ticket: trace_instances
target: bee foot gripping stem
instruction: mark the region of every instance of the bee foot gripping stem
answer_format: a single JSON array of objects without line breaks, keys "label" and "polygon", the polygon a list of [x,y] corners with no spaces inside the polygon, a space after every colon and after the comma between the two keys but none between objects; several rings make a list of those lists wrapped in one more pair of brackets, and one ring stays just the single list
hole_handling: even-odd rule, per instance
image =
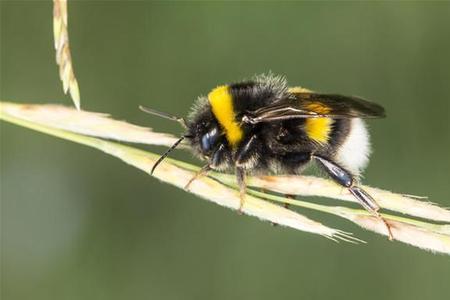
[{"label": "bee foot gripping stem", "polygon": [[391,241],[394,239],[393,236],[392,232],[391,227],[387,221],[387,220],[383,218],[379,212],[378,212],[380,208],[379,206],[373,198],[365,191],[361,188],[357,186],[352,186],[347,189],[352,193],[352,195],[356,198],[357,198],[363,207],[384,223],[387,230],[388,239]]},{"label": "bee foot gripping stem", "polygon": [[201,177],[205,176],[211,169],[210,165],[208,164],[203,167],[190,179],[184,187],[185,190],[188,190],[190,185],[192,184],[192,182]]},{"label": "bee foot gripping stem", "polygon": [[380,207],[372,197],[364,190],[355,184],[354,176],[348,171],[332,160],[331,159],[316,155],[311,156],[318,161],[320,166],[326,171],[333,180],[342,186],[347,188],[350,192],[360,203],[365,209],[384,223],[386,227],[389,240],[393,240],[393,236],[391,228],[388,222],[380,215],[379,211]]}]

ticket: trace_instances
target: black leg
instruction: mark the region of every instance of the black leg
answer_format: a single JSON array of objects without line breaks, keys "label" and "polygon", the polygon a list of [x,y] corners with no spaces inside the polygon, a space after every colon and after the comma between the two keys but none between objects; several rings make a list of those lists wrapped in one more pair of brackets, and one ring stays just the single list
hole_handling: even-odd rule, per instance
[{"label": "black leg", "polygon": [[209,163],[210,163],[211,168],[218,169],[220,169],[223,165],[227,165],[231,160],[231,155],[229,154],[230,150],[222,143],[214,153],[212,154],[211,159]]},{"label": "black leg", "polygon": [[262,152],[261,146],[256,135],[252,135],[252,136],[242,143],[237,150],[234,159],[237,167],[248,169],[252,169],[258,160],[260,156],[261,150]]},{"label": "black leg", "polygon": [[321,156],[314,155],[312,156],[319,164],[329,175],[332,179],[342,186],[346,187],[352,194],[361,204],[365,209],[378,218],[383,221],[388,231],[388,236],[391,241],[393,238],[392,232],[389,224],[378,212],[380,208],[376,202],[368,193],[358,186],[356,185],[355,180],[352,174],[336,163],[329,159]]},{"label": "black leg", "polygon": [[320,166],[329,174],[331,178],[341,185],[345,187],[349,187],[353,185],[354,180],[352,174],[336,163],[326,158],[319,156],[313,155],[313,157],[317,162],[318,160]]},{"label": "black leg", "polygon": [[208,164],[207,164],[198,171],[188,182],[185,186],[184,189],[187,190],[193,181],[201,177],[206,175],[211,169],[210,165]]}]

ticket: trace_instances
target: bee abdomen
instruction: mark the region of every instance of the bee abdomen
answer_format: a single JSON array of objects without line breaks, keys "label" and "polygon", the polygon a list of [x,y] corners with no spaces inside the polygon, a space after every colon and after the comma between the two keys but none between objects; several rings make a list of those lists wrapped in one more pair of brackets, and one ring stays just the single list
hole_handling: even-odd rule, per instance
[{"label": "bee abdomen", "polygon": [[336,140],[336,148],[335,159],[355,175],[359,175],[367,165],[370,153],[371,152],[369,134],[363,120],[355,118],[356,119],[346,120],[348,124],[341,124],[341,128],[339,128],[335,138]]}]

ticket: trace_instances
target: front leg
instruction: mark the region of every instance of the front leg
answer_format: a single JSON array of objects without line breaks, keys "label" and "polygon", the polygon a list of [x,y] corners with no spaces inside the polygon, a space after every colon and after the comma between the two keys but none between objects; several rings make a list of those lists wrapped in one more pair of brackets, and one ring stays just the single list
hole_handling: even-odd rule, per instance
[{"label": "front leg", "polygon": [[227,149],[226,148],[224,144],[220,144],[217,150],[214,151],[207,165],[203,166],[188,182],[184,187],[187,191],[188,190],[191,183],[197,179],[206,175],[213,169],[218,170],[224,169],[227,165],[231,159]]},{"label": "front leg", "polygon": [[356,184],[355,180],[352,174],[336,163],[330,159],[316,155],[311,156],[316,160],[319,164],[330,176],[333,180],[342,186],[346,187],[352,194],[361,204],[364,208],[382,221],[383,221],[387,229],[388,233],[389,240],[392,240],[393,238],[392,232],[389,224],[378,212],[380,208],[376,202],[369,194]]},{"label": "front leg", "polygon": [[192,178],[188,181],[184,188],[185,190],[189,190],[189,188],[193,181],[194,181],[199,178],[204,176],[211,170],[211,166],[208,164],[204,166],[200,169],[200,170],[196,172]]}]

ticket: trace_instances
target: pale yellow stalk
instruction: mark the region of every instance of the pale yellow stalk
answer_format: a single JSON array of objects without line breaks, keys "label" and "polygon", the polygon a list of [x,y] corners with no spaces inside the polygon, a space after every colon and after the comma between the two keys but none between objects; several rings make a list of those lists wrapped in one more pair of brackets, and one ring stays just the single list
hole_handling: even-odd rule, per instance
[{"label": "pale yellow stalk", "polygon": [[[99,149],[124,161],[148,173],[159,155],[93,137],[94,136],[122,141],[164,145],[169,145],[176,140],[171,135],[154,132],[149,129],[110,119],[107,115],[88,112],[80,112],[70,108],[52,105],[27,105],[1,102],[0,107],[0,118],[6,121]],[[354,201],[349,195],[331,181],[310,176],[266,176],[249,178],[250,186],[243,209],[243,213],[289,227],[321,235],[334,240],[340,239],[354,242],[359,240],[339,230],[331,228],[303,216],[296,212],[271,203],[265,200],[282,202],[335,215],[349,220],[364,228],[382,234],[387,234],[384,224],[364,210],[337,206],[327,206],[311,202],[289,199],[269,193],[257,191],[254,187],[275,191],[281,193],[314,196],[322,196],[350,201]],[[450,224],[437,224],[411,218],[383,213],[383,216],[392,227],[395,240],[436,252],[450,254]],[[382,207],[435,221],[449,222],[449,211],[436,205],[406,196],[372,188],[365,187],[377,200]],[[233,175],[212,172],[210,176],[194,181],[189,191],[221,206],[237,209],[239,201],[239,195],[235,180]],[[158,179],[182,188],[200,167],[167,158],[153,174]]]},{"label": "pale yellow stalk", "polygon": [[170,134],[160,133],[156,133],[147,128],[131,124],[123,121],[113,120],[107,114],[83,111],[74,112],[72,108],[60,105],[49,104],[39,105],[18,105],[6,102],[2,104],[3,113],[15,118],[29,121],[33,123],[40,124],[50,127],[61,129],[80,134],[126,142],[170,146],[178,139]]},{"label": "pale yellow stalk", "polygon": [[[347,189],[343,188],[331,181],[326,179],[309,176],[262,176],[260,177],[254,177],[249,180],[249,185],[273,191],[284,194],[288,194],[306,196],[319,196],[354,202],[358,201],[351,195]],[[377,202],[383,208],[409,215],[433,220],[437,221],[450,222],[450,211],[434,204],[430,202],[422,201],[403,194],[398,194],[384,190],[367,186],[362,186]]]},{"label": "pale yellow stalk", "polygon": [[[66,114],[69,110],[74,115],[67,118],[60,118],[61,107],[52,105],[23,105],[0,102],[0,118],[9,122],[45,133],[92,147],[114,156],[135,167],[149,173],[153,165],[159,157],[158,155],[112,142],[91,137],[71,132],[75,125],[72,120],[84,121],[91,124],[90,116],[95,120],[101,118],[106,121],[105,115],[83,112],[84,118],[79,119],[80,112],[67,108]],[[300,230],[322,235],[335,241],[339,239],[354,242],[359,240],[340,230],[334,229],[312,220],[295,212],[269,202],[248,195],[242,212],[261,219]],[[240,199],[239,192],[207,177],[203,177],[192,183],[189,191],[208,200],[229,208],[238,208]],[[195,172],[191,170],[180,168],[169,159],[161,164],[154,176],[162,181],[183,188]],[[146,132],[154,134],[152,139],[157,145],[156,138],[166,139],[166,134],[152,133],[149,128]],[[110,120],[113,129],[118,125],[117,121]],[[44,125],[45,116],[49,117],[49,122]],[[55,126],[55,119],[59,120],[62,124]],[[125,123],[121,123],[127,128],[132,128]],[[103,127],[100,131],[100,135],[103,135]],[[80,124],[81,129],[85,126]],[[58,128],[67,128],[63,130]]]}]

